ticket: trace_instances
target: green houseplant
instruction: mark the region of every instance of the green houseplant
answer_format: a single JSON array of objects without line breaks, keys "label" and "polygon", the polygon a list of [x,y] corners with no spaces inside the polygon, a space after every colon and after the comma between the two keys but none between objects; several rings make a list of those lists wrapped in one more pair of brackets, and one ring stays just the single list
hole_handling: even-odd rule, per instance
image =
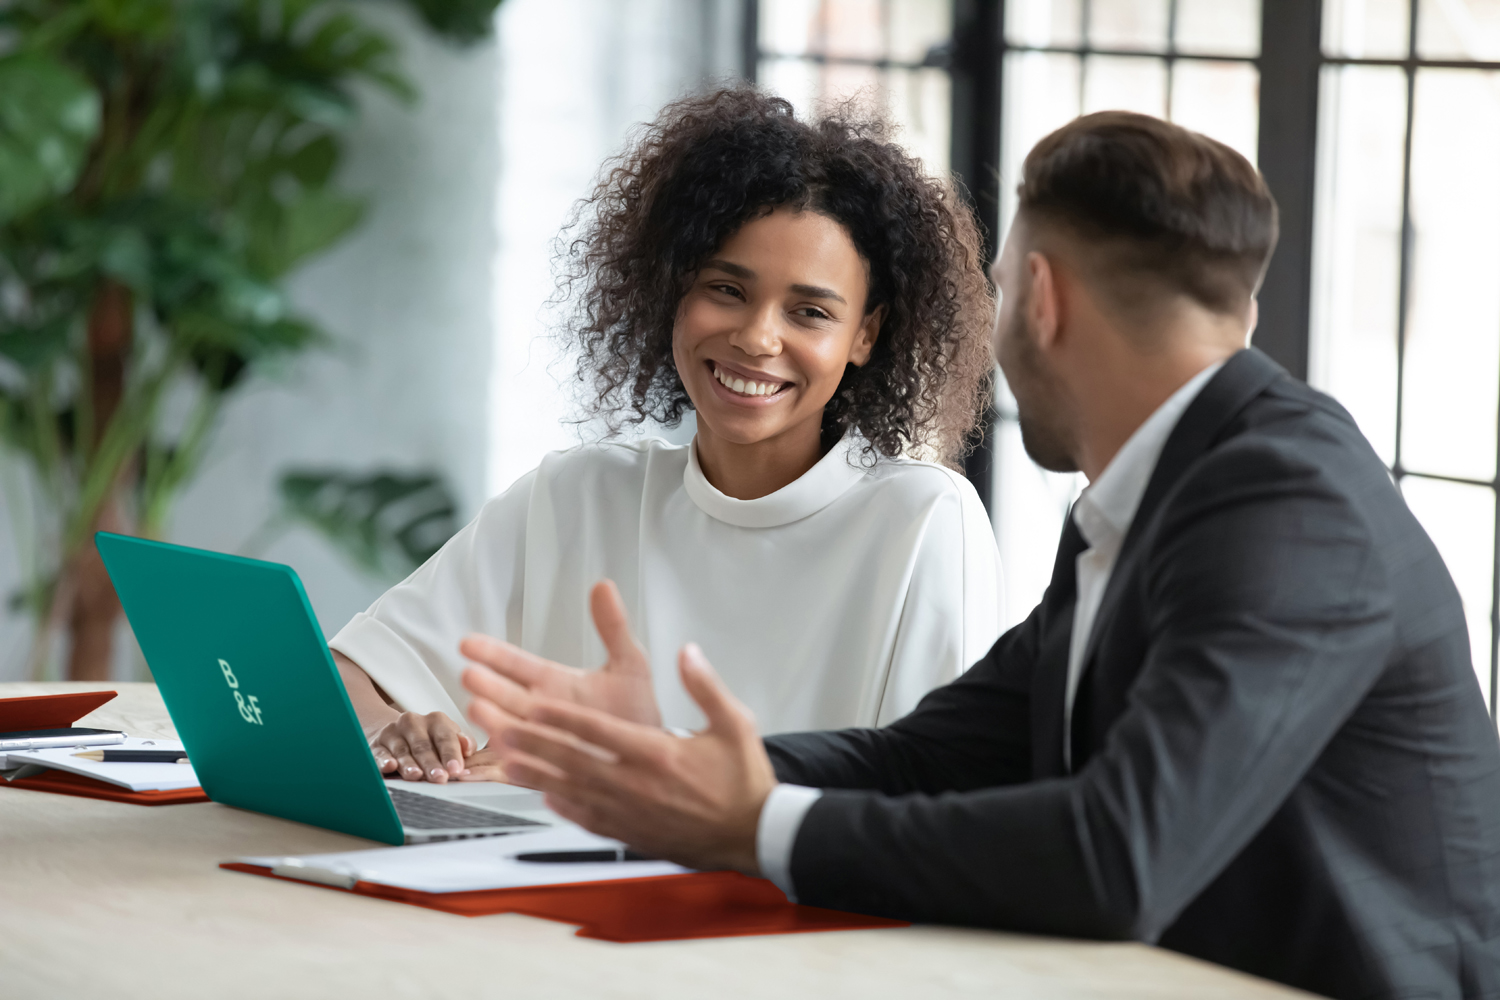
[{"label": "green houseplant", "polygon": [[[336,183],[342,137],[358,117],[355,88],[368,84],[404,99],[413,96],[392,41],[362,17],[365,4],[324,0],[0,0],[0,449],[0,466],[26,586],[13,600],[35,616],[34,674],[50,661],[49,641],[64,628],[70,633],[69,678],[104,677],[119,606],[91,539],[98,528],[157,535],[173,499],[197,469],[222,403],[261,359],[304,350],[321,334],[291,309],[280,281],[302,261],[337,242],[359,222],[364,204]],[[405,0],[434,31],[460,42],[484,36],[499,0]]]}]

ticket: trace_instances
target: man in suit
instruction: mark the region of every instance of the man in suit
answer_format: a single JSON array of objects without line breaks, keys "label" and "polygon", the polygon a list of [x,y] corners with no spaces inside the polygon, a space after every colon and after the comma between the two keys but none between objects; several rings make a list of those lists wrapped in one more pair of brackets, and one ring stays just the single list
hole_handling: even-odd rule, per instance
[{"label": "man in suit", "polygon": [[1500,746],[1476,679],[1460,597],[1437,552],[1346,411],[1244,345],[1254,322],[1254,294],[1276,239],[1275,207],[1259,175],[1240,155],[1204,137],[1145,116],[1108,112],[1079,119],[1043,140],[1025,161],[1018,215],[993,274],[1003,294],[995,347],[1017,402],[1026,449],[1046,469],[1083,471],[1090,481],[1063,531],[1051,582],[1039,606],[959,680],[930,694],[912,714],[883,729],[785,735],[764,740],[694,647],[683,650],[680,672],[710,724],[686,740],[651,727],[650,681],[621,611],[600,590],[595,609],[611,658],[602,672],[572,671],[476,636],[464,652],[493,669],[468,671],[472,717],[491,731],[512,779],[544,790],[560,814],[661,857],[768,876],[801,903],[908,918],[1058,935],[1143,940],[1307,989],[1341,997],[1500,997]]}]

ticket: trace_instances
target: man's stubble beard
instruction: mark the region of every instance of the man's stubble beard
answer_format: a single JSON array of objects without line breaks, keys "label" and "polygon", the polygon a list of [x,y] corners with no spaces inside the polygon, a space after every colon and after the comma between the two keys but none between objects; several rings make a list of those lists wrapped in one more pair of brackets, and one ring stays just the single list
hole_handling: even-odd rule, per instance
[{"label": "man's stubble beard", "polygon": [[1067,403],[1057,379],[1048,369],[1029,331],[1025,327],[1024,310],[1017,308],[1002,342],[1010,346],[1008,364],[1001,364],[1017,404],[1019,425],[1025,451],[1042,468],[1052,472],[1067,473],[1079,471],[1079,467],[1074,455],[1072,436],[1066,419]]}]

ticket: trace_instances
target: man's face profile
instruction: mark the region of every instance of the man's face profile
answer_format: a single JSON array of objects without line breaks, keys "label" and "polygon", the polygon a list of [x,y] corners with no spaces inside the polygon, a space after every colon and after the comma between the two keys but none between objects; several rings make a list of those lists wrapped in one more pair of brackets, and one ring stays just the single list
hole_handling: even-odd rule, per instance
[{"label": "man's face profile", "polygon": [[1027,308],[1032,290],[1032,277],[1023,223],[1018,219],[1012,226],[1001,253],[990,272],[1002,296],[993,340],[996,357],[1016,402],[1023,445],[1028,455],[1042,468],[1055,472],[1075,472],[1079,466],[1074,458],[1064,393],[1040,347]]}]

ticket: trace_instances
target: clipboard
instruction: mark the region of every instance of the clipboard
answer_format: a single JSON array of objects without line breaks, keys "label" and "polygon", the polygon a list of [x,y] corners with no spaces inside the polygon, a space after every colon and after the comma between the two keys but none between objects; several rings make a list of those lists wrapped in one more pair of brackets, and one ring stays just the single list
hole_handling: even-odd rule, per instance
[{"label": "clipboard", "polygon": [[[0,733],[31,729],[70,728],[80,719],[116,697],[117,691],[91,691],[0,699]],[[178,789],[166,791],[136,791],[62,771],[48,770],[33,776],[0,782],[1,786],[145,805],[163,805],[211,801],[201,788]]]},{"label": "clipboard", "polygon": [[622,943],[905,927],[909,922],[794,904],[771,882],[731,872],[703,872],[609,881],[455,892],[426,892],[359,880],[347,887],[274,874],[272,867],[227,861],[220,868],[336,891],[413,905],[468,917],[512,912],[581,926],[575,936]]}]

